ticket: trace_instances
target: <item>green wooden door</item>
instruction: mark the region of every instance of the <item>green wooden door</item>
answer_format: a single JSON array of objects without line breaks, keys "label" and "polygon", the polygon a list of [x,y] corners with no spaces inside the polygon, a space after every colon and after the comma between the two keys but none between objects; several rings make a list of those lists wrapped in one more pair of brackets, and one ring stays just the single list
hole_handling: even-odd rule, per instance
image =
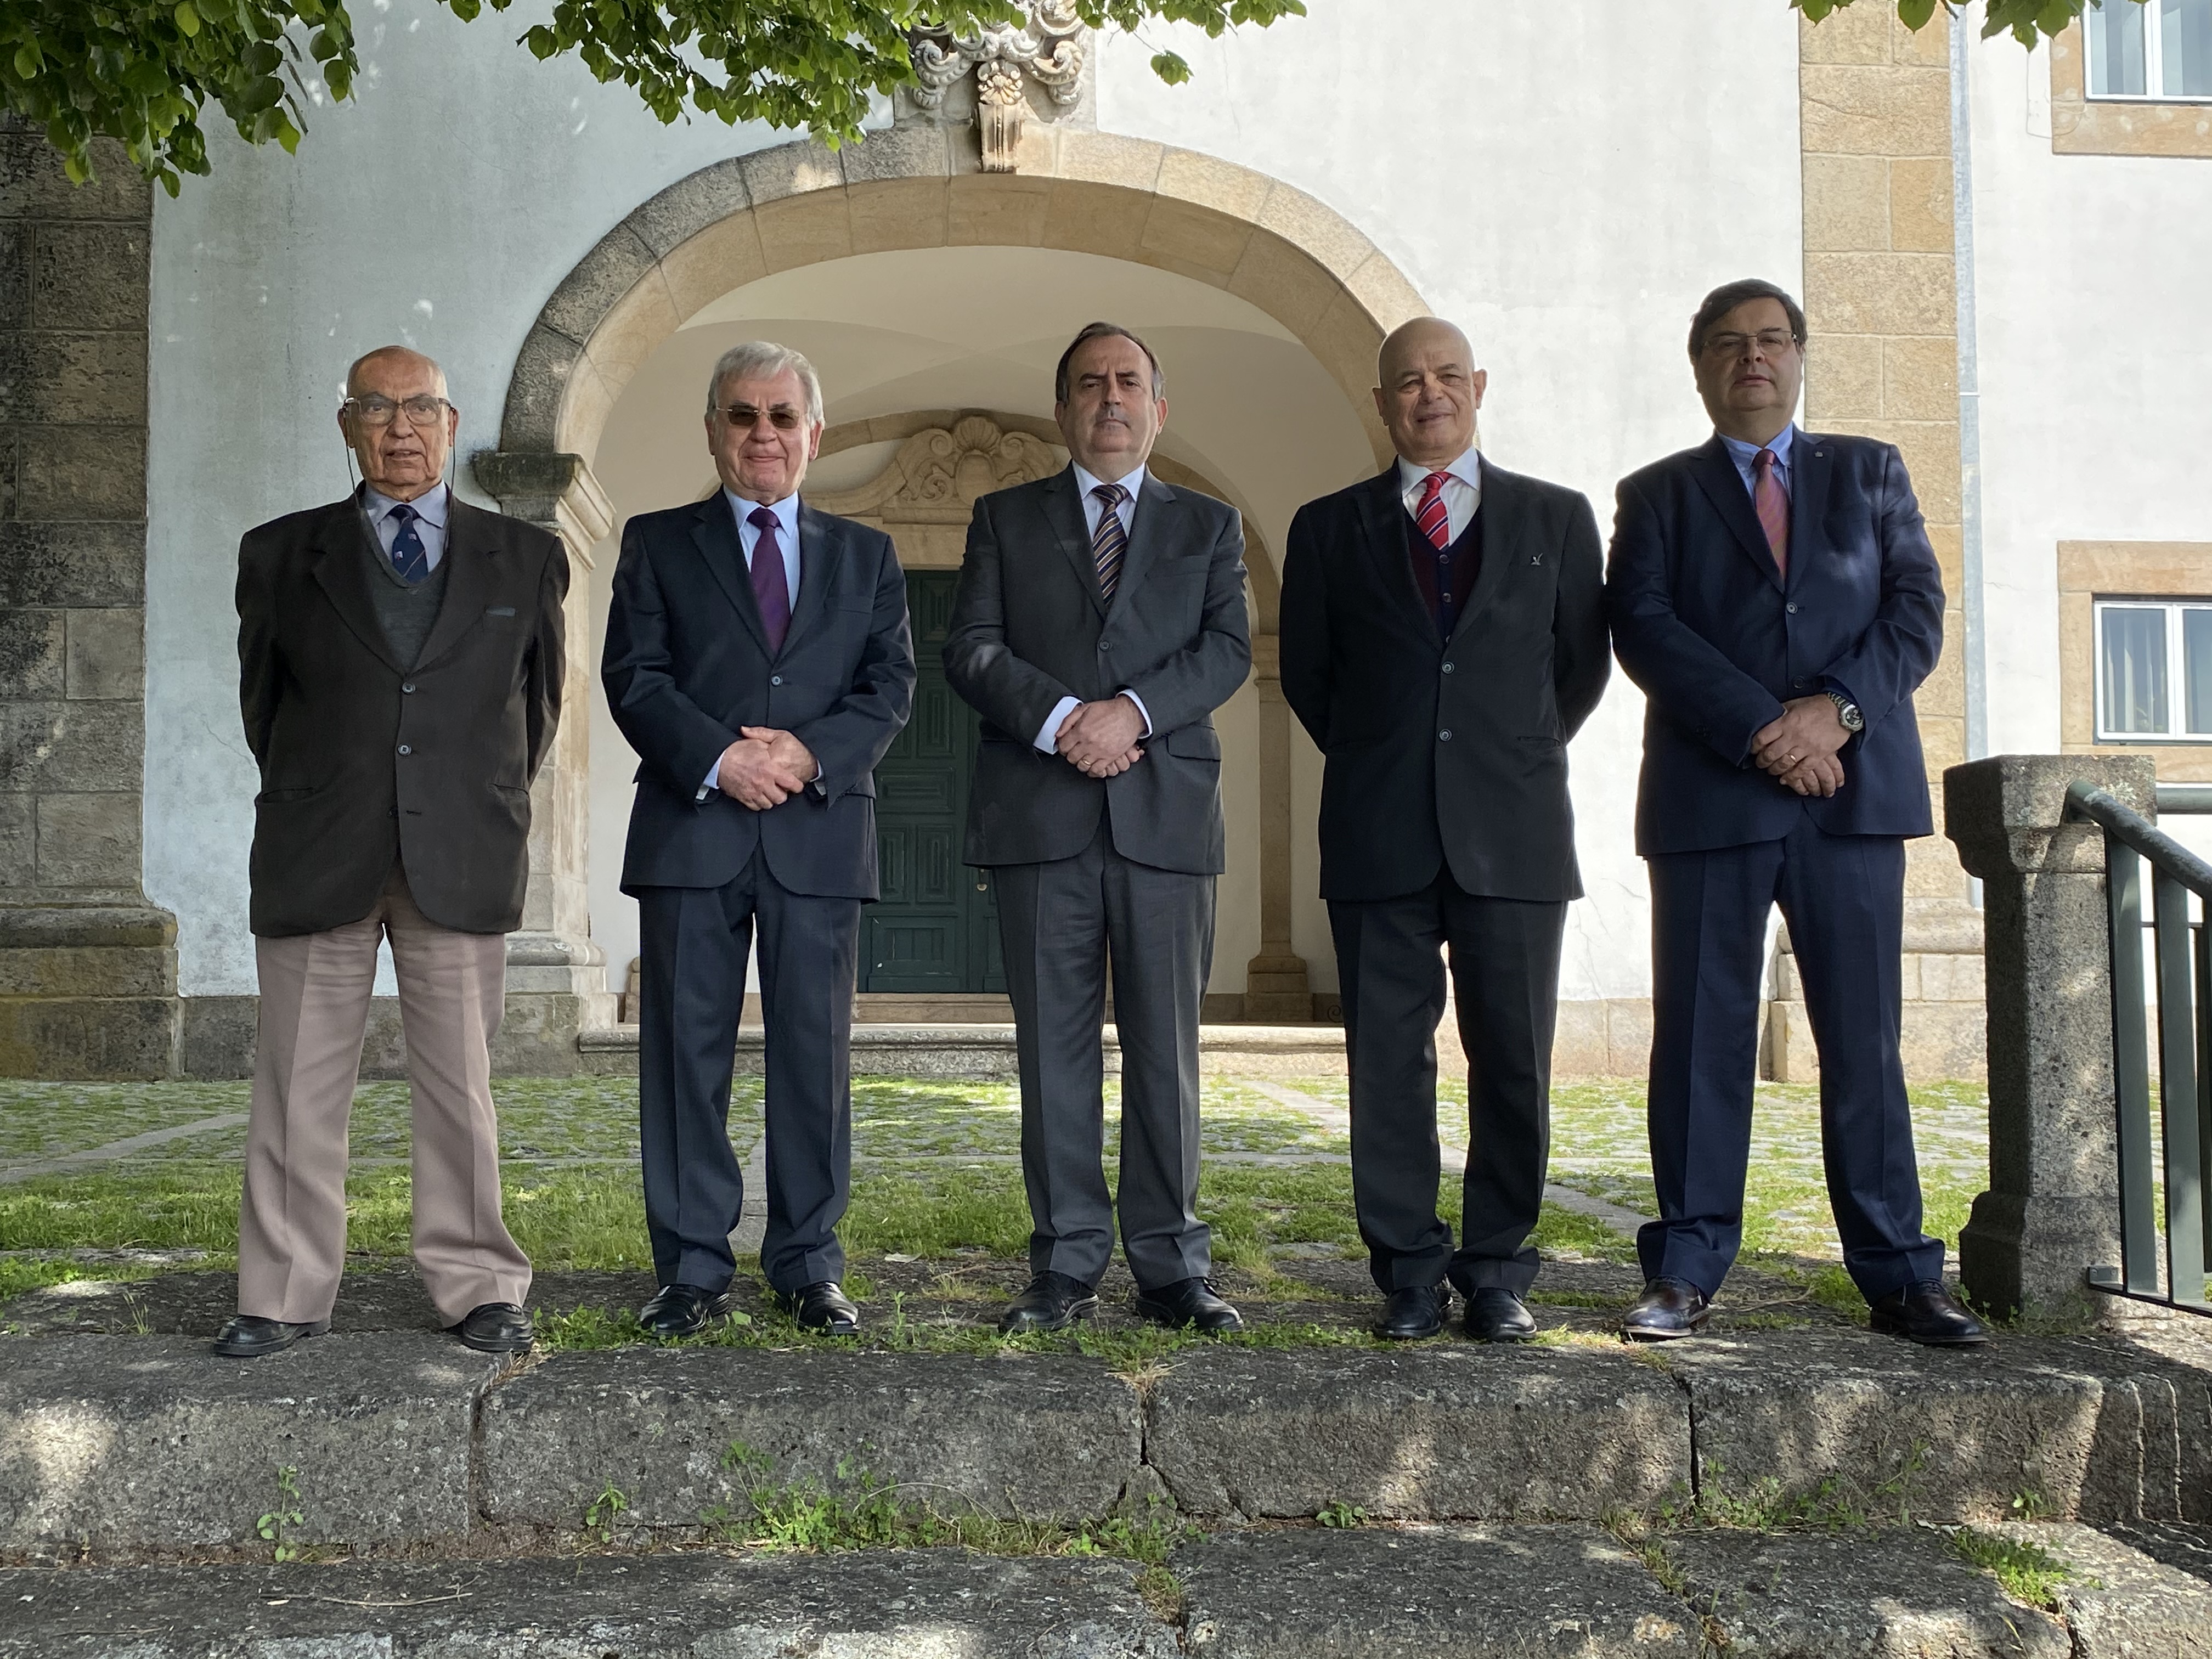
[{"label": "green wooden door", "polygon": [[912,719],[875,771],[881,900],[864,908],[860,989],[872,993],[933,994],[1003,993],[1006,989],[994,902],[987,874],[960,863],[970,781],[978,740],[979,718],[946,683],[941,659],[957,576],[953,571],[917,571],[907,577],[918,675]]}]

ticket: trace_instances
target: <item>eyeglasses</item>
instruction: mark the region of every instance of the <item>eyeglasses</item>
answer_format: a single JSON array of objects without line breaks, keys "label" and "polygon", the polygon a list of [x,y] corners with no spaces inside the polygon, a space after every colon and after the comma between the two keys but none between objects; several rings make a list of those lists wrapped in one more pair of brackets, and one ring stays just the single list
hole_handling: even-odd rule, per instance
[{"label": "eyeglasses", "polygon": [[729,424],[743,430],[752,430],[763,416],[775,430],[784,432],[796,430],[802,423],[802,414],[787,405],[779,405],[765,410],[741,403],[722,407],[720,411]]},{"label": "eyeglasses", "polygon": [[378,396],[348,398],[343,406],[352,410],[358,421],[366,427],[377,429],[390,425],[403,410],[411,426],[418,429],[440,423],[443,412],[453,406],[444,398],[430,395],[422,395],[398,401]]},{"label": "eyeglasses", "polygon": [[1737,332],[1716,333],[1706,336],[1703,349],[1705,356],[1720,358],[1735,358],[1741,356],[1748,346],[1755,342],[1763,354],[1770,356],[1776,356],[1800,343],[1793,332],[1784,330],[1765,330],[1751,335]]}]

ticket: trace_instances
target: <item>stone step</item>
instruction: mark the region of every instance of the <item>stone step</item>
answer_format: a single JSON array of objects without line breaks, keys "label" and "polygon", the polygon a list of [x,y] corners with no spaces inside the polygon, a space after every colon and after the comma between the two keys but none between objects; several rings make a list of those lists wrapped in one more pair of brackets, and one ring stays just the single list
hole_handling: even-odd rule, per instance
[{"label": "stone step", "polygon": [[1657,1516],[1698,1500],[1716,1510],[1997,1521],[2023,1511],[2103,1522],[2212,1521],[2212,1370],[2125,1344],[2013,1338],[1983,1353],[1935,1353],[1862,1333],[1797,1330],[1686,1342],[1658,1353],[1595,1339],[1510,1349],[1449,1341],[1399,1349],[1198,1346],[1117,1365],[1076,1353],[863,1352],[704,1345],[555,1352],[497,1363],[426,1332],[330,1334],[251,1364],[216,1358],[196,1338],[100,1335],[0,1339],[0,1559],[137,1559],[169,1549],[246,1555],[264,1549],[258,1517],[291,1507],[296,1540],[328,1547],[477,1549],[517,1537],[579,1540],[595,1504],[617,1492],[626,1524],[680,1541],[772,1490],[863,1491],[871,1482],[945,1514],[1080,1522],[1151,1499],[1203,1522],[1305,1521],[1336,1504],[1395,1522]]},{"label": "stone step", "polygon": [[2212,1583],[2083,1526],[2007,1527],[2005,1534],[2060,1570],[2027,1606],[1925,1527],[1785,1534],[1704,1528],[1615,1533],[1583,1524],[1516,1526],[1238,1529],[1186,1540],[1148,1570],[1119,1559],[989,1556],[951,1548],[767,1554],[705,1549],[413,1562],[0,1571],[0,1659],[202,1659],[238,1654],[261,1659],[761,1659],[806,1653],[848,1659],[1691,1659],[1716,1650],[1747,1659],[1860,1659],[1867,1654],[1940,1655],[1948,1659],[2204,1659],[2212,1648]]}]

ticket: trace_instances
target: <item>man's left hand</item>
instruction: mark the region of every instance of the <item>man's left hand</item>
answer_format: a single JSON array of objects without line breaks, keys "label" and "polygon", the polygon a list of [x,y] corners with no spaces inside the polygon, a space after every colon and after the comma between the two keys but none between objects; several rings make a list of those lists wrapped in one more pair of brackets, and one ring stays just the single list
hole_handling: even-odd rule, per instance
[{"label": "man's left hand", "polygon": [[1133,701],[1122,695],[1112,698],[1083,704],[1069,713],[1058,731],[1054,744],[1061,755],[1089,775],[1109,775],[1124,769],[1145,733],[1146,720]]},{"label": "man's left hand", "polygon": [[1832,756],[1839,751],[1851,734],[1843,725],[1837,705],[1826,693],[1785,702],[1782,716],[1753,734],[1753,759],[1764,770],[1780,779],[1810,757]]},{"label": "man's left hand", "polygon": [[788,731],[775,728],[740,726],[741,737],[769,744],[772,759],[787,768],[792,775],[805,784],[811,784],[820,778],[822,769],[819,763],[806,745]]}]

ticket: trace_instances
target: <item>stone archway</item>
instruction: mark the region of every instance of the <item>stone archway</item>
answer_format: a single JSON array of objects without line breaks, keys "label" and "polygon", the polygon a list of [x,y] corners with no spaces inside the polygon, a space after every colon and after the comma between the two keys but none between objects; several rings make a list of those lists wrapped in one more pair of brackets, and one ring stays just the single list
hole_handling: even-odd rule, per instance
[{"label": "stone archway", "polygon": [[[688,176],[641,205],[605,235],[553,291],[520,350],[504,406],[499,448],[473,457],[474,477],[508,513],[554,528],[586,568],[612,514],[586,463],[620,394],[645,359],[712,299],[774,272],[868,253],[955,246],[1058,248],[1157,267],[1225,289],[1270,315],[1304,347],[1345,393],[1379,463],[1389,452],[1369,397],[1376,350],[1389,329],[1429,309],[1398,268],[1351,223],[1316,199],[1267,176],[1198,152],[1102,132],[1039,125],[1023,133],[1015,173],[983,173],[967,130],[919,122],[877,132],[839,151],[799,142],[732,158]],[[585,886],[586,723],[567,721],[536,790],[531,882],[522,926],[510,946],[510,1020],[531,1027],[538,1053],[558,1045],[567,1028],[611,1021],[601,954],[591,942]],[[1273,561],[1256,586],[1255,663],[1266,765],[1261,783],[1262,948],[1249,967],[1248,1017],[1305,1018],[1304,965],[1291,949],[1289,908],[1289,735],[1273,635]],[[569,664],[570,706],[584,707],[591,674],[580,653]],[[582,582],[571,587],[571,637],[590,637]],[[535,994],[550,1000],[526,1014],[518,1000]]]}]

